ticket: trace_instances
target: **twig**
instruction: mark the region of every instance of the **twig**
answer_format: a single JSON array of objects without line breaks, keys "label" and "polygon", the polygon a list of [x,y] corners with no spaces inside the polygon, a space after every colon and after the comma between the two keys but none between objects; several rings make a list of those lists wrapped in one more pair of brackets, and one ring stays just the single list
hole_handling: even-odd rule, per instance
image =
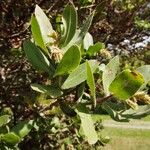
[{"label": "twig", "polygon": [[105,101],[113,97],[113,95],[109,95],[109,96],[102,98],[98,98],[96,102],[99,104],[101,104]]},{"label": "twig", "polygon": [[47,15],[52,9],[59,1],[60,0],[56,0],[53,4],[46,12]]}]

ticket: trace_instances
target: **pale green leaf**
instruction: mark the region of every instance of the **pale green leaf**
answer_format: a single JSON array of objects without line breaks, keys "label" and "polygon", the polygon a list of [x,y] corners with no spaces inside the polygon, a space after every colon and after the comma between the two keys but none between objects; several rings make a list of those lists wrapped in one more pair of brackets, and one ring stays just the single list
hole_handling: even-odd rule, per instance
[{"label": "pale green leaf", "polygon": [[145,65],[143,66],[142,66],[136,69],[136,70],[142,74],[144,78],[144,85],[142,85],[142,88],[144,88],[149,81],[150,83],[150,65]]},{"label": "pale green leaf", "polygon": [[62,91],[57,87],[55,87],[48,85],[50,86],[46,85],[36,84],[31,84],[31,88],[36,91],[42,93],[44,93],[52,97],[52,98],[56,98],[62,95]]},{"label": "pale green leaf", "polygon": [[119,62],[119,58],[120,57],[116,56],[111,60],[110,61],[106,66],[104,72],[103,70],[102,79],[104,91],[107,97],[110,93],[109,90],[109,87],[111,83],[115,78],[117,73],[118,72],[120,63]]},{"label": "pale green leaf", "polygon": [[77,13],[75,7],[73,5],[69,6],[71,5],[67,5],[64,10],[63,13],[63,17],[62,19],[64,27],[64,34],[62,38],[62,43],[63,47],[67,45],[71,40],[75,34],[77,26]]},{"label": "pale green leaf", "polygon": [[88,50],[89,47],[93,45],[93,39],[92,35],[88,32],[87,32],[83,40],[83,43],[84,49]]},{"label": "pale green leaf", "polygon": [[44,43],[41,32],[39,25],[35,16],[32,15],[31,20],[31,29],[34,40],[39,47],[41,47],[44,52],[48,54],[48,51]]},{"label": "pale green leaf", "polygon": [[54,44],[56,39],[54,38],[56,34],[56,33],[53,29],[51,24],[48,18],[41,8],[37,5],[36,4],[35,12],[35,16],[39,25],[42,36],[44,43],[44,44],[49,45],[53,44],[53,42]]},{"label": "pale green leaf", "polygon": [[[78,85],[86,80],[87,80],[86,67],[86,63],[82,63],[84,64],[79,65],[75,70],[71,72],[67,79],[65,81],[62,86],[62,89],[68,89],[74,87]],[[99,63],[97,61],[93,60],[89,60],[88,62],[89,62],[92,72],[93,74],[94,72],[98,66]]]},{"label": "pale green leaf", "polygon": [[76,111],[79,116],[81,120],[81,127],[85,136],[85,137],[87,140],[89,144],[95,144],[98,140],[98,136],[95,130],[94,124],[92,118],[90,114],[88,114],[88,113],[85,109],[84,107],[78,107],[76,110]]},{"label": "pale green leaf", "polygon": [[95,84],[94,77],[90,66],[87,60],[86,64],[87,74],[87,83],[90,89],[91,95],[92,101],[93,99],[94,107],[96,107],[96,97]]},{"label": "pale green leaf", "polygon": [[127,69],[127,70],[122,71],[112,82],[110,85],[109,90],[112,94],[120,100],[125,100],[131,98],[139,89],[144,82],[143,76],[138,72],[136,71],[131,71]]},{"label": "pale green leaf", "polygon": [[28,59],[35,69],[46,72],[48,73],[50,77],[52,77],[54,73],[54,69],[52,65],[51,65],[49,61],[46,57],[36,45],[29,41],[26,41],[23,43],[23,47]]},{"label": "pale green leaf", "polygon": [[65,53],[62,59],[58,65],[56,69],[55,76],[67,74],[74,70],[79,64],[81,59],[81,56],[80,51],[78,47],[79,46],[74,45],[70,47]]},{"label": "pale green leaf", "polygon": [[4,126],[6,124],[10,121],[10,115],[2,115],[4,116],[0,116],[0,127]]}]

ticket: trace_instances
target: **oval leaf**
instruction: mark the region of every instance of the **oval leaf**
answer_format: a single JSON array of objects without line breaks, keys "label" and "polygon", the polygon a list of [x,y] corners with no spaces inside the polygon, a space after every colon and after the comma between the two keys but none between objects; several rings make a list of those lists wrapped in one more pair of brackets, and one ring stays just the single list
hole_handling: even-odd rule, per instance
[{"label": "oval leaf", "polygon": [[79,65],[81,57],[80,51],[78,47],[79,46],[73,45],[74,46],[70,47],[64,55],[60,63],[59,63],[55,73],[55,76],[67,74],[73,70]]},{"label": "oval leaf", "polygon": [[125,100],[128,99],[134,95],[138,90],[144,82],[143,76],[138,72],[134,71],[131,71],[127,69],[128,70],[125,70],[118,75],[113,81],[110,85],[109,89],[112,94],[114,94],[114,96],[121,100]]},{"label": "oval leaf", "polygon": [[54,69],[46,57],[40,50],[36,45],[29,41],[25,41],[23,44],[23,47],[27,56],[28,59],[35,69],[46,72],[50,75],[51,78],[54,73]]},{"label": "oval leaf", "polygon": [[119,65],[120,65],[119,61],[119,57],[117,56],[115,56],[106,66],[104,72],[103,70],[102,79],[103,84],[104,92],[106,95],[107,96],[110,94],[109,89],[109,87],[112,81],[114,80],[119,69]]},{"label": "oval leaf", "polygon": [[1,140],[9,145],[15,145],[20,142],[20,137],[15,134],[16,133],[11,132],[9,133],[8,133],[3,136],[2,136]]},{"label": "oval leaf", "polygon": [[96,107],[96,98],[95,85],[94,77],[90,66],[87,60],[86,64],[87,74],[87,83],[90,89],[91,95],[92,101],[93,99],[94,107]]},{"label": "oval leaf", "polygon": [[[86,67],[86,63],[84,63],[80,65],[72,72],[70,74],[63,84],[62,87],[62,89],[68,89],[74,87],[78,85],[86,80],[87,80]],[[89,60],[88,62],[89,62],[92,72],[93,73],[96,69],[97,68],[99,63],[97,61],[93,60]]]},{"label": "oval leaf", "polygon": [[71,40],[75,34],[77,25],[77,13],[75,7],[73,5],[69,6],[71,5],[67,5],[64,10],[63,13],[63,17],[62,19],[64,27],[64,34],[62,40],[63,47],[67,45]]},{"label": "oval leaf", "polygon": [[38,5],[36,5],[35,12],[35,16],[39,25],[42,36],[44,43],[44,44],[49,45],[53,44],[54,42],[55,44],[56,39],[54,37],[56,36],[56,32],[54,31],[50,22],[48,18],[43,11]]},{"label": "oval leaf", "polygon": [[52,98],[56,98],[62,95],[62,91],[58,88],[51,86],[45,85],[35,84],[31,84],[31,88],[36,91],[42,93],[44,93],[51,96]]}]

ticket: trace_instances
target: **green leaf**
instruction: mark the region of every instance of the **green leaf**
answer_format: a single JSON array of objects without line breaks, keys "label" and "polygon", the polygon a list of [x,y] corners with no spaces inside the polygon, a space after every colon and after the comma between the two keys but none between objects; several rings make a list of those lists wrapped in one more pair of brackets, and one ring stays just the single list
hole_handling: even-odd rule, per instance
[{"label": "green leaf", "polygon": [[145,86],[150,80],[150,65],[145,65],[143,66],[142,66],[136,69],[136,70],[142,74],[144,78],[144,85],[142,85],[142,87],[146,87]]},{"label": "green leaf", "polygon": [[104,72],[103,70],[102,79],[104,91],[107,97],[110,93],[109,91],[109,87],[112,81],[114,80],[119,69],[119,65],[120,65],[119,61],[119,57],[117,56],[115,56],[106,66]]},{"label": "green leaf", "polygon": [[55,40],[56,33],[53,29],[51,24],[48,18],[43,11],[38,5],[36,5],[35,12],[35,16],[39,25],[43,40],[45,45],[50,45],[54,43],[55,43],[56,39]]},{"label": "green leaf", "polygon": [[54,73],[54,69],[52,65],[51,65],[49,61],[46,57],[40,50],[36,45],[29,41],[25,41],[23,44],[23,47],[27,56],[28,59],[35,69],[46,72],[48,73],[50,77],[52,77]]},{"label": "green leaf", "polygon": [[134,119],[140,119],[149,115],[150,115],[150,105],[142,105],[137,107],[139,108],[137,110],[129,109],[123,112],[122,115],[123,117],[131,119],[131,118]]},{"label": "green leaf", "polygon": [[107,103],[108,102],[104,102],[102,105],[102,107],[111,117],[111,118],[115,120],[115,119],[117,115],[116,111],[111,108]]},{"label": "green leaf", "polygon": [[[102,105],[102,109],[104,109],[110,116],[110,117],[116,121],[123,122],[129,122],[129,119],[125,117],[122,116],[123,109],[124,111],[125,109],[123,105],[124,104],[119,104],[111,102],[104,102]],[[120,109],[121,110],[116,110],[116,109]]]},{"label": "green leaf", "polygon": [[105,45],[102,43],[98,42],[92,46],[89,47],[86,53],[90,56],[94,56],[96,53],[100,52],[100,50],[105,48]]},{"label": "green leaf", "polygon": [[4,116],[0,116],[0,127],[4,126],[6,124],[10,121],[10,115],[2,115]]},{"label": "green leaf", "polygon": [[69,116],[70,117],[75,117],[77,114],[73,108],[69,105],[66,103],[62,101],[60,103],[60,107],[63,113]]},{"label": "green leaf", "polygon": [[121,100],[125,100],[128,99],[134,95],[139,89],[144,82],[143,76],[138,72],[136,71],[131,71],[127,69],[127,70],[122,71],[113,81],[110,85],[109,89],[112,94],[114,94],[114,96]]},{"label": "green leaf", "polygon": [[85,86],[85,82],[81,83],[77,88],[77,98],[78,98],[77,102],[79,103],[82,99],[82,97],[84,93]]},{"label": "green leaf", "polygon": [[78,46],[74,45],[70,47],[66,52],[63,57],[61,61],[58,65],[55,73],[55,76],[67,74],[71,72],[73,70],[79,65],[81,58],[80,50],[79,50]]},{"label": "green leaf", "polygon": [[95,108],[96,106],[96,97],[95,84],[94,77],[90,66],[87,60],[86,64],[87,74],[87,83],[90,89],[91,95],[94,105]]},{"label": "green leaf", "polygon": [[91,12],[91,16],[90,14],[87,19],[84,23],[80,30],[79,36],[78,37],[77,42],[79,42],[84,38],[90,27],[92,23],[92,22],[95,12],[93,12],[92,14]]},{"label": "green leaf", "polygon": [[3,136],[2,136],[1,140],[9,145],[15,145],[20,142],[20,137],[15,134],[16,133],[11,132],[9,133],[8,133]]},{"label": "green leaf", "polygon": [[31,20],[31,29],[34,40],[38,46],[42,48],[42,51],[43,49],[45,53],[48,54],[48,51],[44,43],[41,32],[39,25],[35,16],[32,15]]},{"label": "green leaf", "polygon": [[127,106],[122,103],[118,103],[109,101],[107,101],[103,103],[102,106],[103,109],[106,110],[106,111],[112,118],[113,119],[116,121],[123,122],[129,122],[129,119],[140,119],[150,114],[150,105],[148,105],[138,106],[138,109],[136,110],[131,109],[133,108],[127,109]]},{"label": "green leaf", "polygon": [[[87,80],[86,67],[86,63],[82,63],[84,64],[79,65],[75,70],[71,72],[67,79],[65,81],[62,86],[62,89],[68,89],[74,87],[78,85],[86,80]],[[99,63],[97,61],[93,60],[89,60],[88,62],[89,62],[92,72],[93,74],[94,72],[98,66]]]},{"label": "green leaf", "polygon": [[20,142],[22,138],[24,138],[27,134],[28,136],[28,134],[34,126],[34,121],[32,120],[29,121],[25,120],[26,121],[22,121],[17,124],[9,133],[3,135],[1,139],[5,142],[11,145],[15,145]]},{"label": "green leaf", "polygon": [[89,47],[93,45],[93,39],[92,35],[88,32],[87,32],[83,40],[83,43],[84,49],[88,50]]},{"label": "green leaf", "polygon": [[94,13],[94,12],[90,15],[89,16],[85,22],[84,23],[82,27],[80,28],[82,29],[76,30],[76,32],[74,36],[70,42],[69,41],[68,45],[66,45],[63,49],[64,51],[68,50],[69,47],[75,44],[80,45],[82,41],[89,29],[91,25],[93,19]]},{"label": "green leaf", "polygon": [[44,93],[51,96],[52,98],[56,98],[62,95],[63,94],[61,90],[59,88],[51,86],[38,84],[31,84],[31,88],[36,91],[42,93]]},{"label": "green leaf", "polygon": [[71,40],[75,34],[77,25],[77,13],[75,7],[73,5],[69,6],[71,5],[67,5],[64,10],[63,13],[63,17],[62,19],[64,27],[64,36],[63,34],[62,41],[63,47],[67,45]]},{"label": "green leaf", "polygon": [[79,116],[81,120],[81,127],[83,130],[83,132],[85,136],[88,141],[89,144],[95,144],[98,140],[98,136],[95,130],[94,124],[92,118],[90,114],[87,113],[89,112],[87,112],[85,107],[83,106],[81,106],[77,108],[76,111]]},{"label": "green leaf", "polygon": [[34,121],[33,120],[27,121],[29,120],[25,120],[20,122],[10,131],[12,132],[19,136],[20,138],[24,138],[27,134],[28,136],[28,134],[34,126]]}]

